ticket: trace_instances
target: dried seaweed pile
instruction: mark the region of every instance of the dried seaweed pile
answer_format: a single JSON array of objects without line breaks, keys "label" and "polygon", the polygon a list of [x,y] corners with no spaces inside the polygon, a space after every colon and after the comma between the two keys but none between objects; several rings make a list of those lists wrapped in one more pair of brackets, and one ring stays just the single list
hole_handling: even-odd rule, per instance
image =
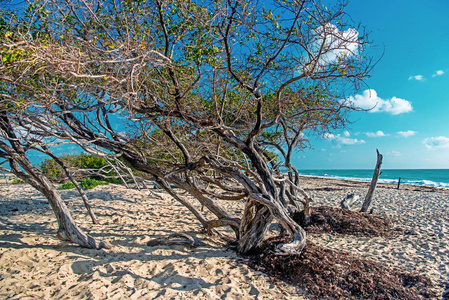
[{"label": "dried seaweed pile", "polygon": [[[326,249],[309,242],[306,247],[300,255],[280,256],[275,254],[277,245],[286,242],[288,237],[284,236],[272,238],[264,242],[259,252],[249,259],[249,263],[252,268],[265,272],[274,278],[284,280],[305,290],[310,297],[314,299],[412,299],[431,298],[436,296],[431,289],[432,283],[427,277],[399,270],[389,268],[370,260],[352,257],[348,252]],[[336,208],[322,207],[315,208],[312,217],[312,224],[306,229],[316,232],[325,232],[369,236],[390,236],[393,226],[391,222],[382,218]]]},{"label": "dried seaweed pile", "polygon": [[389,220],[381,217],[334,207],[326,206],[321,206],[312,209],[311,218],[311,223],[306,226],[304,226],[303,216],[300,213],[293,216],[294,220],[303,226],[308,233],[312,233],[333,232],[341,234],[348,234],[358,236],[363,236],[372,237],[377,236],[390,237],[395,236],[402,232],[402,229],[395,227],[393,223]]}]

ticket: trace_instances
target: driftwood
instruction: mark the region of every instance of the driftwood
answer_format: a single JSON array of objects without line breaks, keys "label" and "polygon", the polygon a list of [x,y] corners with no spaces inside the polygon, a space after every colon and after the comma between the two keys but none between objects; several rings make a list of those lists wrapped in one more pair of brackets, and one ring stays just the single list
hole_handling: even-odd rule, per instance
[{"label": "driftwood", "polygon": [[372,201],[373,196],[377,183],[379,177],[381,173],[380,172],[381,167],[383,159],[383,157],[376,148],[377,156],[377,161],[374,172],[368,192],[366,196],[360,212],[367,212],[370,205]]},{"label": "driftwood", "polygon": [[353,193],[348,193],[346,197],[340,202],[341,207],[345,209],[352,210],[351,205],[360,199],[360,196]]},{"label": "driftwood", "polygon": [[157,238],[149,241],[147,243],[148,246],[172,245],[180,245],[187,246],[191,248],[195,248],[203,244],[202,242],[201,242],[197,239],[189,235],[182,233],[173,233],[166,237],[161,238]]}]

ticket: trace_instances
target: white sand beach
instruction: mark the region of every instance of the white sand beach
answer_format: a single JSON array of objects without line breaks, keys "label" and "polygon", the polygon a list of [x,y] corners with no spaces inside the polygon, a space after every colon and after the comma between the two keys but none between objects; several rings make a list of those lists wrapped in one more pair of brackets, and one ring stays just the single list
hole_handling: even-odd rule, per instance
[{"label": "white sand beach", "polygon": [[[188,211],[169,196],[156,191],[160,199],[147,190],[132,190],[116,185],[100,186],[86,192],[101,224],[92,225],[79,196],[74,190],[61,192],[70,209],[76,222],[84,230],[95,237],[110,243],[113,247],[109,250],[91,250],[68,244],[60,244],[56,237],[56,221],[45,198],[28,185],[1,185],[0,190],[0,298],[5,299],[228,299],[307,299],[299,289],[282,281],[270,279],[267,275],[249,268],[235,252],[226,248],[224,241],[201,233],[201,226]],[[356,238],[343,235],[313,234],[307,236],[310,240],[324,247],[351,252],[355,255],[372,259],[387,265],[421,273],[430,277],[440,298],[449,279],[449,194],[445,191],[414,191],[411,186],[398,190],[386,185],[380,185],[376,191],[373,205],[375,214],[391,218],[396,225],[404,228],[406,234],[393,238]],[[363,196],[367,189],[367,183],[357,183],[342,181],[305,178],[303,184],[315,199],[314,206],[325,205],[338,206],[342,198],[351,190]],[[203,244],[193,249],[183,246],[147,246],[147,241],[179,231],[198,238]],[[242,202],[229,202],[228,206],[238,213],[243,207]],[[279,227],[274,225],[274,234]]]}]

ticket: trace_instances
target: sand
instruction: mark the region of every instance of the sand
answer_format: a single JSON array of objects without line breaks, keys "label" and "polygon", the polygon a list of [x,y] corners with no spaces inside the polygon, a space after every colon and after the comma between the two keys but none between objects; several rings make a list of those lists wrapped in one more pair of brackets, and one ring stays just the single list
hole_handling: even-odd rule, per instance
[{"label": "sand", "polygon": [[[19,299],[49,298],[56,299],[306,299],[298,289],[281,281],[274,281],[264,274],[251,269],[219,239],[202,234],[200,225],[186,209],[164,193],[152,191],[126,189],[119,185],[100,186],[87,192],[101,225],[92,225],[76,191],[62,191],[63,198],[69,206],[78,225],[92,235],[113,245],[111,250],[91,250],[68,244],[62,244],[56,238],[56,221],[44,197],[27,185],[1,185],[0,190],[0,298]],[[425,274],[431,278],[438,293],[442,294],[449,279],[449,212],[449,195],[446,190],[426,189],[404,186],[399,191],[388,185],[382,185],[376,191],[373,205],[376,214],[389,217],[399,226],[406,230],[406,234],[393,238],[355,238],[342,235],[312,234],[307,238],[322,246],[333,249],[349,251],[355,255],[379,261],[387,265]],[[315,206],[324,205],[337,206],[349,190],[364,196],[369,183],[363,183],[305,178],[303,183],[313,196]],[[201,246],[191,249],[184,246],[147,246],[148,241],[175,232],[182,232],[197,238],[202,242]],[[227,206],[238,214],[244,206],[239,202],[229,202]],[[277,233],[278,227],[274,223],[272,235]]]}]

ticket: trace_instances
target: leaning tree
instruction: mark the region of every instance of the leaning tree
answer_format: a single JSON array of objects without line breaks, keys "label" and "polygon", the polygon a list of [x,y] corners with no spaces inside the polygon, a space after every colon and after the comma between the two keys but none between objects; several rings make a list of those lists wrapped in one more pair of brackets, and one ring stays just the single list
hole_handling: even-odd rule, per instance
[{"label": "leaning tree", "polygon": [[[299,253],[305,245],[305,231],[289,216],[292,211],[304,209],[307,215],[311,199],[300,186],[299,173],[291,163],[293,152],[307,145],[307,135],[313,132],[325,133],[345,125],[348,110],[354,109],[345,100],[369,74],[372,63],[362,55],[366,42],[359,28],[350,28],[343,1],[328,8],[318,1],[307,0],[287,1],[146,1],[51,0],[33,2],[21,13],[3,11],[0,76],[4,84],[1,88],[2,117],[10,121],[12,132],[21,132],[20,136],[9,137],[4,131],[2,137],[5,141],[22,143],[30,148],[48,147],[55,140],[75,143],[90,153],[120,157],[136,170],[147,173],[164,189],[189,209],[207,230],[228,225],[234,230],[240,251],[245,253],[257,247],[264,237],[271,222],[276,219],[293,238],[292,243],[279,246],[280,253]],[[244,201],[245,209],[240,217],[226,210],[217,200]],[[215,218],[207,217],[191,203],[192,198],[208,209]],[[21,151],[17,157],[9,157],[12,164],[27,154]],[[189,192],[190,199],[178,190]]]}]

